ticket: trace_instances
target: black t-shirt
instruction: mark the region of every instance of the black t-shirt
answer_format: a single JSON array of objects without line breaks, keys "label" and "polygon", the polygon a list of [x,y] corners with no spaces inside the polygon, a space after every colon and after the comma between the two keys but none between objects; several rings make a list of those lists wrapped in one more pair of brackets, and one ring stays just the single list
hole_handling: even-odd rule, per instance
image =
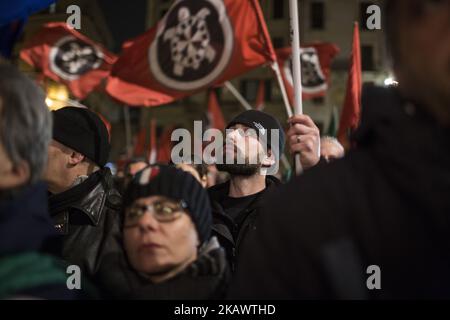
[{"label": "black t-shirt", "polygon": [[221,204],[226,214],[233,219],[233,220],[239,227],[244,220],[246,216],[244,213],[247,208],[253,204],[256,200],[265,190],[260,191],[260,192],[247,196],[237,198],[228,196],[228,195],[224,197]]}]

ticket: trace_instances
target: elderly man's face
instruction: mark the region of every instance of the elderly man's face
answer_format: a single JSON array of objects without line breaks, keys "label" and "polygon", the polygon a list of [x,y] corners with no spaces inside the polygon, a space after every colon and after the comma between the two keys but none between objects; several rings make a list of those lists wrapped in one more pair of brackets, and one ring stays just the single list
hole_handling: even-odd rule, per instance
[{"label": "elderly man's face", "polygon": [[44,181],[51,182],[58,179],[62,176],[67,174],[66,169],[67,171],[68,165],[68,160],[72,152],[72,150],[58,142],[54,140],[52,140],[49,146],[48,151],[48,160],[46,169],[44,173]]},{"label": "elderly man's face", "polygon": [[407,97],[411,98],[424,105],[432,111],[438,120],[450,125],[450,0],[394,0],[399,1],[396,13],[396,44],[398,53],[395,72],[401,89]]}]

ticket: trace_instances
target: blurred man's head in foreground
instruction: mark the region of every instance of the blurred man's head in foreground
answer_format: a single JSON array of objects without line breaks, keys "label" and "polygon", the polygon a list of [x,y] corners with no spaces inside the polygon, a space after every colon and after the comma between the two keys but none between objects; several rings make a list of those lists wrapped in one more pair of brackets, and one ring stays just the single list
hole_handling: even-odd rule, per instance
[{"label": "blurred man's head in foreground", "polygon": [[0,62],[0,188],[0,197],[9,191],[40,181],[47,159],[47,149],[51,138],[52,126],[52,120],[45,102],[45,94],[34,82],[11,65]]},{"label": "blurred man's head in foreground", "polygon": [[386,23],[384,32],[387,38],[388,50],[392,59],[393,69],[401,91],[405,97],[420,105],[426,107],[434,116],[437,120],[445,125],[450,125],[450,0],[387,0],[384,13]]}]

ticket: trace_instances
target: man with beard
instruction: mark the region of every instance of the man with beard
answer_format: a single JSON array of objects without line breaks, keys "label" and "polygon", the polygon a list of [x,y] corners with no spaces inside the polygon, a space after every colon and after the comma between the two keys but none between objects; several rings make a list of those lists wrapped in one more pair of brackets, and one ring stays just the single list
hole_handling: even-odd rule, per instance
[{"label": "man with beard", "polygon": [[[235,266],[237,253],[249,231],[255,230],[255,222],[260,210],[260,200],[267,191],[279,185],[280,181],[270,174],[276,174],[273,169],[278,166],[278,161],[283,152],[285,142],[283,129],[278,121],[269,114],[255,110],[248,110],[235,117],[227,126],[226,142],[224,148],[222,163],[217,163],[218,170],[228,172],[231,180],[210,188],[209,192],[212,205],[214,222],[213,231],[226,251],[228,260],[233,271]],[[315,164],[319,161],[319,131],[310,118],[305,115],[295,120],[301,130],[300,139],[312,142],[304,145],[302,156],[302,162],[304,166]]]},{"label": "man with beard", "polygon": [[385,22],[384,31],[387,37],[398,87],[384,88],[371,87],[363,94],[361,124],[353,139],[357,147],[341,159],[322,167],[311,170],[268,196],[256,230],[246,242],[230,294],[230,298],[255,299],[423,299],[450,297],[450,107],[450,0],[388,0],[383,15]]}]

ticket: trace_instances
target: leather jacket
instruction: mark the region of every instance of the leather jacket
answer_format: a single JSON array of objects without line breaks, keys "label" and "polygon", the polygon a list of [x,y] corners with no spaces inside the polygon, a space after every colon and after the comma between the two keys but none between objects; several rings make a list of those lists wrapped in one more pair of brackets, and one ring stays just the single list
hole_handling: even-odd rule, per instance
[{"label": "leather jacket", "polygon": [[111,173],[108,168],[104,168],[88,176],[86,180],[66,191],[49,197],[49,210],[57,229],[63,237],[62,256],[68,263],[78,265],[86,276],[94,276],[104,255],[119,248],[120,240],[120,219],[122,200],[121,196],[114,185]]}]

